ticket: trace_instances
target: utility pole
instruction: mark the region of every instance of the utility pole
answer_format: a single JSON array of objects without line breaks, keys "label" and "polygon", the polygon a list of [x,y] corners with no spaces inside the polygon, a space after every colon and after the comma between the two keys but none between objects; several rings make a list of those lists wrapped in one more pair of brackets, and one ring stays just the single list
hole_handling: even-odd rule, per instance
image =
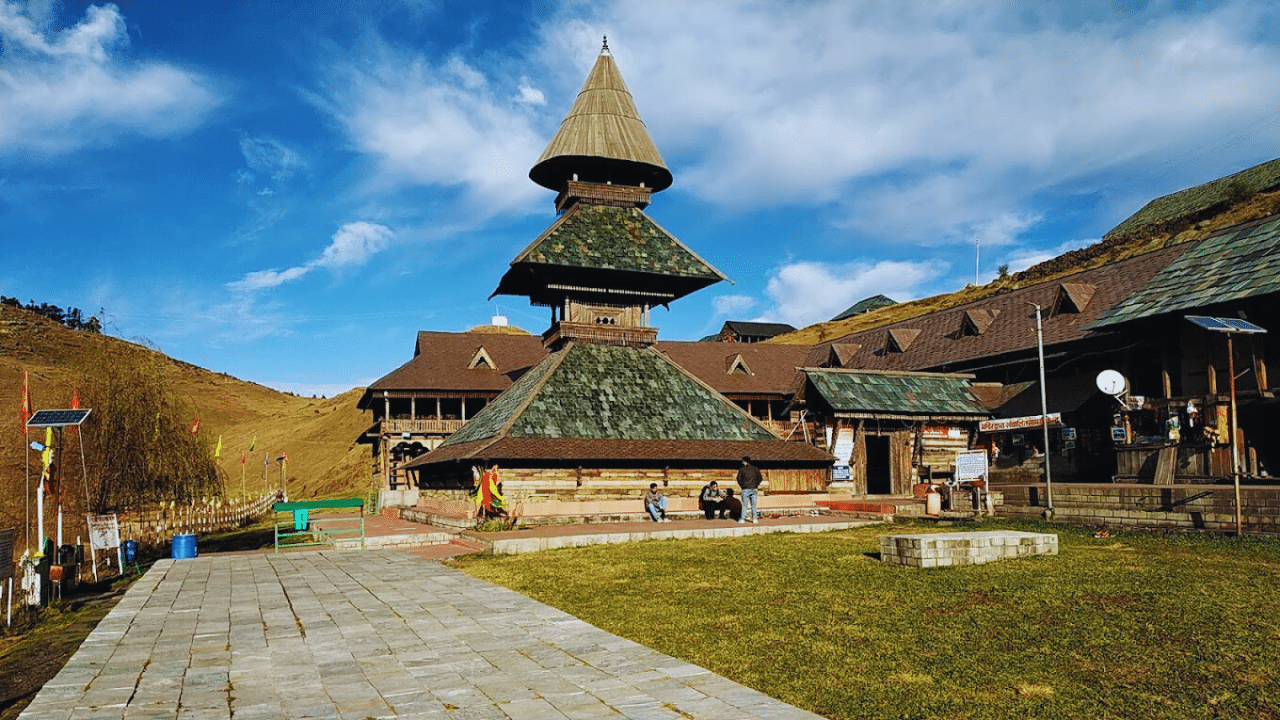
[{"label": "utility pole", "polygon": [[1044,353],[1042,327],[1041,308],[1038,304],[1027,302],[1035,309],[1036,319],[1037,344],[1039,363],[1039,379],[1042,415],[1041,420],[1044,448],[1044,474],[1046,486],[1046,500],[1047,506],[1045,514],[1046,519],[1051,519],[1054,511],[1053,507],[1048,426],[1048,420]]}]

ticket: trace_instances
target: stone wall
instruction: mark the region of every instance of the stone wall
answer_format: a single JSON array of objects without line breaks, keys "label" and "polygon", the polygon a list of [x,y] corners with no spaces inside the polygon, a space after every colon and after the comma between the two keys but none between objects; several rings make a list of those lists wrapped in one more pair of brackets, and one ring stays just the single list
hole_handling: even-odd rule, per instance
[{"label": "stone wall", "polygon": [[[1054,484],[1053,488],[1054,520],[1066,522],[1093,525],[1195,529],[1235,533],[1234,487],[1225,484],[1160,486],[1137,484]],[[1248,533],[1280,533],[1280,486],[1245,486],[1240,490],[1244,530]],[[1045,485],[1040,483],[1023,485],[998,485],[1002,495],[995,509],[997,514],[1003,516],[1038,517],[1046,507]]]}]

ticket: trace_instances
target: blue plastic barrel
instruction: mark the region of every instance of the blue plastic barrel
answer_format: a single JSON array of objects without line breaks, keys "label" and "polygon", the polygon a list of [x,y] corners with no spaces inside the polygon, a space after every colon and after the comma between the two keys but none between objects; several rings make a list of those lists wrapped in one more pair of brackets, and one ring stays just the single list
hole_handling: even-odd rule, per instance
[{"label": "blue plastic barrel", "polygon": [[124,557],[126,563],[136,563],[137,557],[138,544],[136,540],[126,540],[123,544]]},{"label": "blue plastic barrel", "polygon": [[172,559],[191,559],[197,557],[197,544],[196,535],[192,534],[179,534],[172,537]]}]

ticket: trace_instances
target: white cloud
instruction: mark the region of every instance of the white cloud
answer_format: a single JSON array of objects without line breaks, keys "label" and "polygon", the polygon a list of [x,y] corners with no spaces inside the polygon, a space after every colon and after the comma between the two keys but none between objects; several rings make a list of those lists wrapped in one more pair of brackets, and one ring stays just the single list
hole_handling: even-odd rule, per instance
[{"label": "white cloud", "polygon": [[167,63],[128,60],[129,40],[123,16],[115,5],[90,6],[78,23],[58,32],[45,29],[52,24],[50,7],[40,2],[27,9],[20,3],[0,0],[0,47],[5,48],[0,60],[0,106],[4,115],[0,125],[0,153],[62,154],[82,147],[112,143],[121,135],[166,136],[182,133],[198,124],[221,99],[211,80],[197,73]]},{"label": "white cloud", "polygon": [[438,63],[420,53],[378,44],[329,70],[326,86],[311,96],[318,107],[332,115],[356,149],[377,159],[379,185],[428,185],[461,188],[464,200],[456,209],[474,224],[501,213],[524,213],[549,200],[546,193],[528,180],[527,173],[545,144],[531,111],[541,93],[524,82],[516,96],[512,82],[497,82],[456,55]]},{"label": "white cloud", "polygon": [[756,300],[750,296],[744,295],[721,295],[713,298],[712,303],[714,317],[735,317],[745,313],[755,306]]},{"label": "white cloud", "polygon": [[862,299],[882,293],[900,302],[917,297],[921,285],[941,276],[947,269],[947,264],[935,261],[914,262],[900,261],[881,261],[874,263],[855,262],[837,265],[814,262],[798,262],[785,265],[774,271],[767,284],[766,292],[774,306],[758,319],[787,323],[799,327],[827,320]]},{"label": "white cloud", "polygon": [[[1181,164],[1233,164],[1213,150],[1228,133],[1274,113],[1274,99],[1280,92],[1280,48],[1259,29],[1280,22],[1273,5],[1247,1],[1167,8],[1157,3],[1136,12],[1106,3],[1072,6],[979,0],[941,3],[688,3],[681,0],[657,0],[645,3],[572,4],[543,27],[546,63],[560,62],[561,74],[581,78],[592,50],[604,30],[646,121],[668,161],[687,165],[677,173],[677,187],[731,208],[794,203],[845,205],[850,223],[870,234],[913,240],[970,241],[972,228],[1008,213],[1022,213],[1041,194],[1073,181],[1094,178],[1119,165],[1149,169],[1152,183],[1168,177],[1152,158],[1178,157]],[[1230,147],[1229,153],[1245,161],[1270,153],[1274,134],[1259,131]]]},{"label": "white cloud", "polygon": [[395,233],[389,228],[380,224],[362,221],[346,223],[334,233],[329,244],[319,257],[305,264],[282,270],[273,269],[249,272],[240,280],[227,283],[229,289],[238,293],[251,293],[277,287],[285,283],[300,279],[316,268],[325,268],[337,270],[363,265],[372,256],[386,249],[395,237]]},{"label": "white cloud", "polygon": [[254,136],[246,135],[241,137],[239,146],[249,171],[266,174],[277,183],[281,183],[306,168],[306,162],[298,151],[279,140],[268,136]]},{"label": "white cloud", "polygon": [[515,98],[517,102],[541,106],[546,104],[546,99],[544,93],[540,90],[532,86],[527,78],[522,78],[518,89],[519,93]]},{"label": "white cloud", "polygon": [[334,235],[331,242],[314,265],[333,269],[363,265],[373,255],[387,248],[394,236],[390,228],[379,224],[361,221],[349,223],[341,227]]}]

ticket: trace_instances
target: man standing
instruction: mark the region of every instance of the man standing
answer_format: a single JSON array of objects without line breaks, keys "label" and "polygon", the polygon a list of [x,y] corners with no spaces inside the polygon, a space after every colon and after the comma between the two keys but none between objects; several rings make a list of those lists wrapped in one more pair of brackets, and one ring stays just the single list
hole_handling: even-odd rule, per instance
[{"label": "man standing", "polygon": [[758,518],[757,499],[758,489],[763,480],[759,469],[750,463],[750,456],[742,456],[742,467],[738,470],[736,481],[742,491],[742,516],[738,522],[757,522]]}]

